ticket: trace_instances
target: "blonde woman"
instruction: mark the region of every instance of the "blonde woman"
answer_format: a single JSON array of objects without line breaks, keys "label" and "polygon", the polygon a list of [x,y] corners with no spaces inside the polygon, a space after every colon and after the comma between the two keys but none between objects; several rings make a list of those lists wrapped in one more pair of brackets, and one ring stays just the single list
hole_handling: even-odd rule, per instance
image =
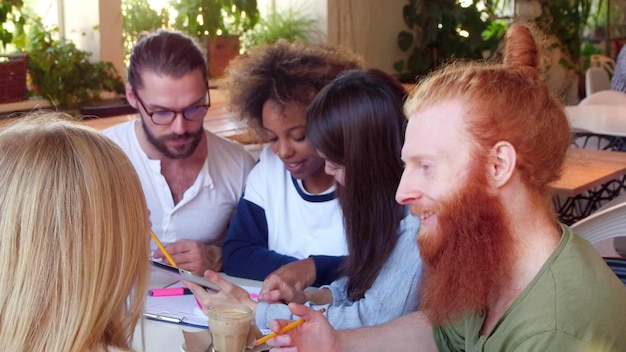
[{"label": "blonde woman", "polygon": [[46,112],[26,117],[0,131],[0,203],[2,215],[0,223],[0,351],[131,351],[133,332],[142,312],[149,271],[149,225],[144,195],[136,173],[126,156],[116,144],[94,130],[65,120],[69,117],[61,113]]}]

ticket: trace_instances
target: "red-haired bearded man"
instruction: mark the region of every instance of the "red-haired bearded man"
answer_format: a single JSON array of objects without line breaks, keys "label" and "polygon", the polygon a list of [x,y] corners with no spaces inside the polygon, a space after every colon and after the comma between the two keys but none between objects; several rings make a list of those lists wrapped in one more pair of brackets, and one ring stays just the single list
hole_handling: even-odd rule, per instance
[{"label": "red-haired bearded man", "polygon": [[[420,310],[380,326],[338,332],[331,329],[320,314],[302,306],[290,304],[291,312],[306,319],[305,324],[271,341],[275,351],[410,351],[623,351],[626,345],[626,289],[589,243],[558,222],[550,202],[550,183],[558,179],[570,144],[570,129],[562,107],[550,94],[537,72],[537,47],[528,27],[513,25],[507,33],[507,45],[503,64],[467,63],[453,64],[432,74],[418,85],[405,107],[409,120],[402,155],[406,167],[396,195],[398,202],[411,205],[413,212],[422,218],[418,239],[425,270],[422,281]],[[278,321],[271,327],[276,330],[288,322]]]}]

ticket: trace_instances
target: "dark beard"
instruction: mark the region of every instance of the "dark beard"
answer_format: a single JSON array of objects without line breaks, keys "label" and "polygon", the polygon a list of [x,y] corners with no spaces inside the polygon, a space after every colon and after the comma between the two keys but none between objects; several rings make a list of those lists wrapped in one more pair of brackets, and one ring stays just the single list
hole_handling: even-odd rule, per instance
[{"label": "dark beard", "polygon": [[499,199],[488,192],[484,163],[474,163],[471,167],[468,181],[458,193],[448,201],[444,201],[437,215],[437,227],[430,235],[418,237],[420,251],[425,267],[421,290],[421,308],[426,314],[434,326],[458,320],[467,314],[486,310],[489,295],[500,292],[501,288],[508,284],[511,278],[512,250],[512,238],[508,225],[503,206]]},{"label": "dark beard", "polygon": [[[184,159],[190,157],[196,150],[202,139],[202,135],[205,129],[201,126],[197,131],[190,133],[185,133],[181,135],[171,134],[158,138],[149,131],[144,120],[142,118],[142,127],[148,140],[161,154],[170,159]],[[165,143],[165,141],[178,139],[180,138],[185,138],[191,140],[190,144],[176,148],[169,148]]]}]

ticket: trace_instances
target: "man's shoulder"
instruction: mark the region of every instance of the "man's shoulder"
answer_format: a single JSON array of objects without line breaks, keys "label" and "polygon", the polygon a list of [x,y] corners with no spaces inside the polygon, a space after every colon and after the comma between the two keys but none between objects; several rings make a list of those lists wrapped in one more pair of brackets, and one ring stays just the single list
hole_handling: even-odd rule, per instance
[{"label": "man's shoulder", "polygon": [[104,135],[116,141],[122,138],[126,138],[131,135],[134,135],[134,126],[135,120],[124,122],[111,127],[105,129],[101,131]]},{"label": "man's shoulder", "polygon": [[228,153],[234,155],[242,155],[251,156],[249,152],[245,149],[243,145],[237,142],[217,135],[205,129],[206,134],[209,147],[209,153],[219,150],[219,151]]},{"label": "man's shoulder", "polygon": [[[548,306],[562,309],[560,315],[571,314],[572,318],[589,310],[589,314],[594,314],[596,310],[614,304],[622,306],[621,311],[626,315],[626,288],[606,264],[602,258],[588,241],[573,233],[569,227],[564,227],[562,242],[556,252],[549,260],[544,269],[533,283],[529,291],[529,301],[547,301]],[[577,305],[586,306],[575,309]]]},{"label": "man's shoulder", "polygon": [[519,343],[532,337],[548,343],[560,336],[568,336],[585,344],[591,343],[591,338],[611,335],[626,328],[626,322],[605,323],[613,317],[626,315],[626,289],[589,243],[571,232],[570,228],[565,228],[561,246],[531,284],[513,304],[498,328],[505,335],[518,337]]},{"label": "man's shoulder", "polygon": [[124,150],[128,157],[132,159],[136,157],[140,157],[142,152],[136,135],[134,126],[136,121],[132,120],[130,121],[121,123],[117,125],[108,128],[102,131],[103,134],[115,142],[118,146]]},{"label": "man's shoulder", "polygon": [[209,161],[210,168],[220,170],[219,173],[229,173],[225,170],[240,173],[243,169],[243,173],[246,177],[254,165],[255,161],[251,154],[240,144],[217,135],[205,129],[205,133],[207,138],[207,143],[208,153],[207,157]]}]

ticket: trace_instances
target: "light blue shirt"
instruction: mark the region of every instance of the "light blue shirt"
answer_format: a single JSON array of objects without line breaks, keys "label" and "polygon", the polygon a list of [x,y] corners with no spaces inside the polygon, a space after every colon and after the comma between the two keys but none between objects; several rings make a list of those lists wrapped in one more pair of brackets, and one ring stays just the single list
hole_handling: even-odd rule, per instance
[{"label": "light blue shirt", "polygon": [[[422,261],[420,256],[416,239],[419,226],[419,218],[412,215],[407,214],[400,224],[397,243],[373,284],[365,293],[364,298],[357,301],[350,301],[347,296],[347,278],[343,277],[322,288],[330,289],[333,296],[333,303],[329,305],[315,305],[309,302],[305,304],[317,310],[326,308],[325,316],[331,325],[336,329],[348,329],[381,324],[401,316],[417,310],[419,301],[418,297],[419,283],[422,271]],[[300,318],[291,314],[286,305],[260,302],[256,310],[256,323],[259,328],[267,328],[269,321],[273,319],[288,319],[295,320]]]}]

